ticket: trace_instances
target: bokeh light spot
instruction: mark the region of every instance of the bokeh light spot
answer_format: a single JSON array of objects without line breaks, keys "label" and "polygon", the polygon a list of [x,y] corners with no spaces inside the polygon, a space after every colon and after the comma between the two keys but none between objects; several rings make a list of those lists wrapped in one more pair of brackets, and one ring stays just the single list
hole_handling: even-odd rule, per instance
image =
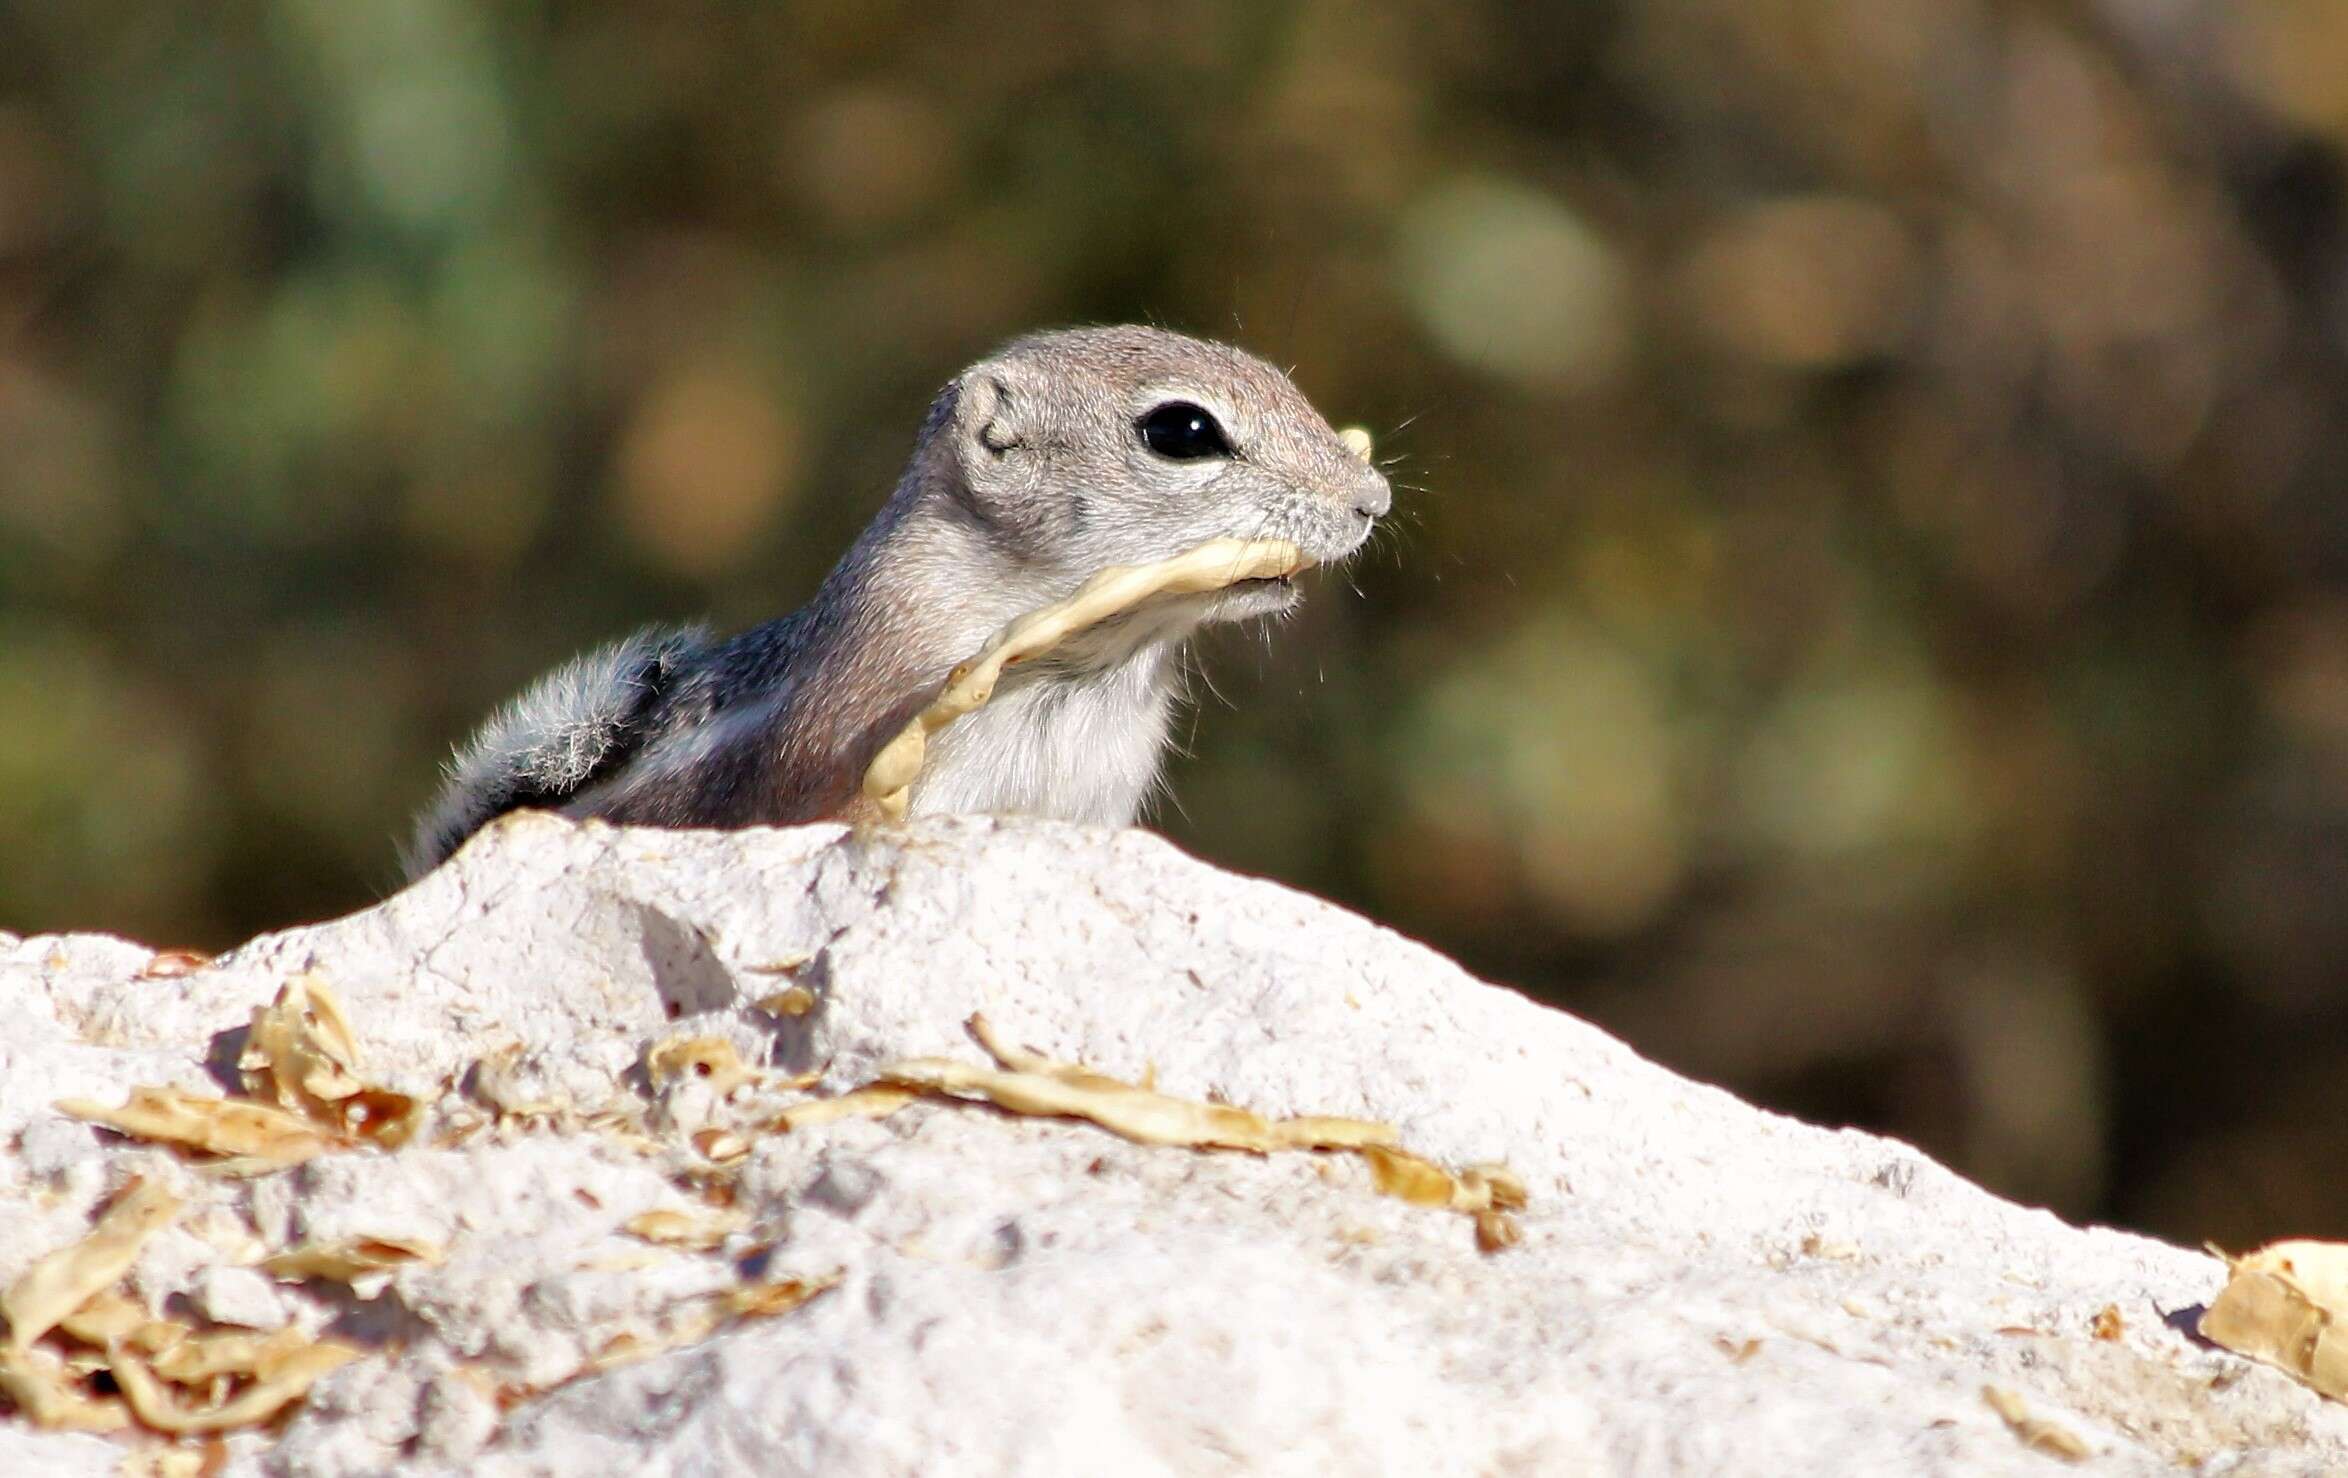
[{"label": "bokeh light spot", "polygon": [[1604,384],[1620,371],[1629,346],[1627,286],[1614,252],[1598,231],[1560,201],[1530,187],[1494,179],[1468,178],[1441,185],[1408,207],[1400,227],[1396,261],[1404,294],[1428,333],[1452,357],[1514,381],[1578,388]]},{"label": "bokeh light spot", "polygon": [[618,513],[627,535],[652,560],[677,573],[708,576],[750,553],[753,539],[795,495],[802,454],[802,432],[790,406],[758,374],[738,365],[706,362],[692,365],[655,384],[639,403],[620,442],[617,469]]}]

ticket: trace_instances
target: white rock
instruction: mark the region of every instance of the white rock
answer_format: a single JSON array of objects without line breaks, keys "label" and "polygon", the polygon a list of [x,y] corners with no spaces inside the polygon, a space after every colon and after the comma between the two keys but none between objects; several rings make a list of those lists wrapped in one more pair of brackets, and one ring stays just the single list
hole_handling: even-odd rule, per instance
[{"label": "white rock", "polygon": [[289,1321],[287,1311],[272,1279],[260,1270],[223,1263],[206,1263],[193,1276],[188,1290],[192,1307],[208,1322],[257,1330],[272,1330],[284,1327]]},{"label": "white rock", "polygon": [[[2045,1473],[2061,1465],[2022,1444],[1981,1396],[1994,1384],[2088,1444],[2083,1471],[2348,1471],[2348,1415],[2275,1373],[2195,1344],[2163,1321],[2214,1296],[2223,1268],[2207,1256],[2002,1203],[1893,1141],[1802,1126],[1672,1076],[1587,1025],[1475,980],[1416,944],[1289,890],[1216,872],[1148,835],[964,819],[861,837],[830,826],[729,835],[633,831],[514,817],[410,891],[353,918],[264,938],[183,979],[140,979],[147,952],[112,939],[0,939],[0,1281],[86,1230],[94,1204],[135,1170],[172,1179],[196,1208],[142,1254],[132,1282],[154,1308],[185,1294],[222,1317],[334,1328],[381,1351],[327,1378],[279,1438],[235,1437],[231,1473],[1328,1473]],[[1452,1164],[1505,1161],[1532,1189],[1519,1247],[1480,1253],[1467,1218],[1382,1197],[1353,1157],[1252,1156],[1136,1146],[1094,1128],[940,1104],[753,1141],[735,1173],[732,1238],[712,1254],[644,1242],[622,1228],[647,1210],[712,1214],[690,1189],[692,1124],[760,1115],[759,1098],[677,1095],[653,1112],[644,1054],[677,1033],[722,1036],[779,1073],[818,1068],[835,1092],[906,1056],[981,1058],[963,1023],[980,1010],[1010,1039],[1184,1096],[1393,1122],[1413,1149]],[[458,1145],[336,1155],[257,1181],[222,1180],[55,1116],[58,1097],[118,1099],[142,1082],[220,1091],[249,1012],[307,967],[340,993],[376,1079],[437,1100],[445,1128],[484,1101],[567,1114],[482,1129]],[[234,1266],[299,1238],[398,1236],[444,1249],[364,1297],[316,1285],[279,1285],[276,1311]],[[814,1301],[597,1374],[581,1368],[616,1339],[647,1340],[741,1280],[839,1277]],[[0,1419],[0,1471],[111,1473],[122,1448]],[[796,981],[816,1009],[779,1018],[751,1005]],[[657,1145],[581,1119],[632,1112]],[[2092,1322],[2109,1305],[2124,1329],[2099,1341]]]}]

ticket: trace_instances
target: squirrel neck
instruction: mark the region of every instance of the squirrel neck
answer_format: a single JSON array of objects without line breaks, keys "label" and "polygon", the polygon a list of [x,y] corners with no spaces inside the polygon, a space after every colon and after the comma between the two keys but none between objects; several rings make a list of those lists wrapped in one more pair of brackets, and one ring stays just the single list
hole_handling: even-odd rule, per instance
[{"label": "squirrel neck", "polygon": [[[911,473],[881,514],[834,567],[805,611],[798,671],[804,677],[791,702],[793,737],[836,746],[823,772],[859,776],[873,754],[926,704],[955,665],[975,654],[1007,622],[1069,593],[1067,582],[1006,552],[996,532],[945,487]],[[1096,667],[1074,670],[1042,664],[1007,675],[989,706],[939,734],[913,800],[915,814],[936,810],[1035,811],[1114,824],[1128,824],[1154,779],[1176,687],[1178,641],[1152,639]]]},{"label": "squirrel neck", "polygon": [[952,666],[975,652],[996,629],[1022,612],[1052,598],[1040,581],[1000,551],[974,516],[910,477],[829,573],[804,613],[809,623],[802,640],[829,702],[848,704],[859,716],[900,706],[916,692],[923,702]]}]

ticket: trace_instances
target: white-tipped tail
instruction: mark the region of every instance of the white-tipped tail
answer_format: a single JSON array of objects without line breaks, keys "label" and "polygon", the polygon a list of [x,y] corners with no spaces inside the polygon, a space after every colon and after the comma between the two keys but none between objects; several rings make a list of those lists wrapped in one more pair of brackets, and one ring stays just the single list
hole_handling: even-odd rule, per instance
[{"label": "white-tipped tail", "polygon": [[643,739],[653,703],[706,646],[707,634],[699,628],[651,628],[570,662],[544,676],[496,712],[449,762],[440,794],[418,822],[402,861],[410,880],[438,865],[478,828],[502,813],[522,807],[557,804],[624,762]]}]

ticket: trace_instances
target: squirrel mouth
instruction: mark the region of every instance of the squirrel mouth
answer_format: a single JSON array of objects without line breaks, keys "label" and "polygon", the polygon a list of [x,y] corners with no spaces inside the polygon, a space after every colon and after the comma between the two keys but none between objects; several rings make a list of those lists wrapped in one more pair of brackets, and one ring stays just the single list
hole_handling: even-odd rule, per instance
[{"label": "squirrel mouth", "polygon": [[1296,588],[1296,577],[1312,566],[1310,560],[1299,557],[1293,565],[1277,574],[1254,577],[1235,582],[1228,588],[1237,589],[1292,590]]},{"label": "squirrel mouth", "polygon": [[1223,594],[1230,597],[1238,597],[1243,604],[1271,601],[1284,605],[1302,594],[1296,582],[1297,570],[1282,574],[1244,579],[1224,587]]},{"label": "squirrel mouth", "polygon": [[1222,612],[1223,619],[1239,619],[1286,610],[1301,598],[1302,592],[1296,581],[1296,570],[1284,574],[1249,578],[1231,583],[1220,592],[1226,603]]}]

